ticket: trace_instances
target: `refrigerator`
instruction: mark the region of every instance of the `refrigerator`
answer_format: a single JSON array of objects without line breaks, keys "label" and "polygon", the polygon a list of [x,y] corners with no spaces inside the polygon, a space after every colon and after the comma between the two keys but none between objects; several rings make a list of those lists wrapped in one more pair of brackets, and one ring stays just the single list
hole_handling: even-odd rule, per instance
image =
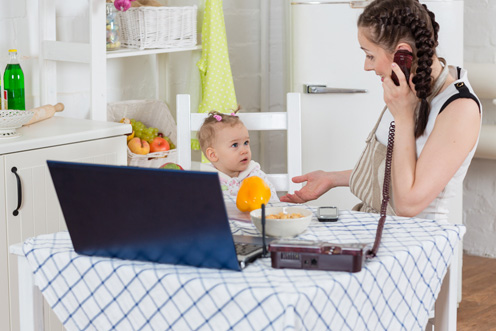
[{"label": "refrigerator", "polygon": [[[353,169],[365,146],[365,140],[378,118],[384,106],[382,86],[380,78],[373,71],[367,72],[363,69],[365,56],[357,40],[357,18],[370,1],[316,1],[300,0],[291,2],[289,6],[290,28],[289,48],[290,60],[290,91],[302,93],[301,103],[302,111],[302,151],[303,173],[318,170],[340,170]],[[446,58],[449,64],[463,66],[463,0],[432,0],[423,1],[436,15],[436,19],[440,25],[438,55]],[[334,188],[311,204],[318,205],[335,205],[342,209],[351,209],[358,201],[347,188]],[[449,219],[454,223],[461,223],[462,209],[462,194],[460,186],[457,201],[453,201]]]}]

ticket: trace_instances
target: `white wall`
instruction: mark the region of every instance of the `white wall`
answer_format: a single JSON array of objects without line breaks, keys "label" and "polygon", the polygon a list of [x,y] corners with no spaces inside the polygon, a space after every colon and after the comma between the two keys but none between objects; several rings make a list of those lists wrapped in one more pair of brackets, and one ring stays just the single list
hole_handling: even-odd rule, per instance
[{"label": "white wall", "polygon": [[37,32],[37,21],[35,22],[30,19],[37,10],[37,0],[22,0],[18,1],[4,0],[0,0],[0,29],[1,33],[0,44],[0,59],[1,77],[3,82],[3,73],[6,65],[9,59],[8,50],[12,48],[18,49],[18,54],[20,57],[20,62],[25,74],[26,107],[32,107],[36,102],[37,93],[32,92],[38,90],[38,81],[33,78],[33,70],[37,68],[37,59],[38,49],[37,40],[34,36]]},{"label": "white wall", "polygon": [[[286,75],[284,6],[287,0],[223,0],[231,64],[238,101],[246,111],[272,110],[279,111],[285,108]],[[464,243],[465,250],[471,254],[496,257],[496,202],[496,160],[474,159],[464,182],[464,221],[467,227]],[[37,29],[38,0],[0,0],[0,68],[4,69],[8,59],[8,48],[17,48],[21,57],[21,65],[25,73],[26,84],[27,108],[39,106],[39,97],[37,73],[38,40]],[[464,42],[466,62],[496,63],[496,0],[465,0]],[[155,87],[149,78],[155,75],[153,57],[142,57],[134,59],[114,60],[108,63],[108,100],[134,99],[154,98]],[[89,113],[89,79],[87,66],[66,63],[58,66],[58,101],[66,103],[65,117],[87,118]],[[88,42],[86,7],[87,1],[71,1],[57,0],[58,39]],[[171,56],[169,61],[182,63],[178,70],[170,72],[169,80],[172,90],[171,95],[195,90],[196,86],[191,83],[197,73],[194,65],[197,59],[194,55]],[[283,167],[280,161],[285,156],[274,154],[274,150],[280,150],[284,137],[259,137],[269,148],[254,151],[255,158],[259,158],[266,167],[277,169]],[[496,124],[496,109],[490,100],[484,100],[484,123]],[[199,2],[201,11],[202,0],[169,0],[170,4]],[[265,38],[269,38],[268,48],[264,48],[261,42]],[[175,100],[169,100],[173,109]]]},{"label": "white wall", "polygon": [[[464,250],[471,254],[481,256],[496,257],[496,160],[486,159],[473,159],[464,182],[464,223],[467,227],[467,231],[464,237]],[[464,47],[465,62],[496,64],[496,0],[465,0]],[[484,110],[483,119],[483,124],[496,124],[496,107],[491,100],[482,100]],[[471,76],[469,71],[469,76],[472,82],[479,78]],[[494,86],[495,92],[496,97],[496,86]]]}]

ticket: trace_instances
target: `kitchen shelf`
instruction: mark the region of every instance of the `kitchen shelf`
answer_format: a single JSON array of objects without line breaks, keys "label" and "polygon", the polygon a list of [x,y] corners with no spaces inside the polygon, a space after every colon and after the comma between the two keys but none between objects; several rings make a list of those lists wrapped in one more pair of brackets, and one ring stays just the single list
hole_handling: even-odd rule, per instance
[{"label": "kitchen shelf", "polygon": [[145,55],[151,55],[168,53],[181,52],[201,50],[201,45],[195,45],[197,46],[182,48],[174,48],[152,49],[147,49],[143,50],[127,48],[122,48],[118,50],[111,51],[107,51],[106,55],[107,59],[117,58],[130,57]]},{"label": "kitchen shelf", "polygon": [[[202,49],[201,45],[189,47],[138,50],[140,49],[123,49],[106,52],[106,3],[101,0],[88,0],[89,32],[89,43],[63,42],[57,41],[56,30],[56,14],[57,0],[39,0],[39,17],[40,25],[39,29],[40,49],[39,63],[40,69],[40,98],[41,104],[57,104],[57,62],[63,61],[89,64],[90,84],[90,109],[89,118],[93,120],[107,121],[107,63],[108,59],[132,57],[146,55],[155,55],[157,58],[163,54],[181,52],[196,51]],[[158,76],[156,92],[159,91],[158,85],[163,84],[165,71],[163,67],[166,62],[156,60]],[[157,98],[162,97],[157,93]]]}]

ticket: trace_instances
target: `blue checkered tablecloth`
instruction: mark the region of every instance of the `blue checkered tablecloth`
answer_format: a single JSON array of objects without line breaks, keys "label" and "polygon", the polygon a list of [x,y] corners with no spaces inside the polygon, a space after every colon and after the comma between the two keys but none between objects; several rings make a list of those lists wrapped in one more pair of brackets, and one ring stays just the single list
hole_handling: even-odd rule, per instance
[{"label": "blue checkered tablecloth", "polygon": [[[276,269],[271,268],[270,259],[259,259],[241,272],[83,256],[75,253],[68,232],[62,232],[30,238],[23,244],[23,250],[33,270],[36,282],[47,301],[68,330],[296,330],[424,330],[456,246],[463,236],[466,227],[459,225],[441,224],[434,221],[408,218],[388,217],[377,257],[366,262],[361,272],[355,273]],[[373,242],[378,220],[378,215],[341,210],[339,221],[334,223],[320,223],[314,218],[308,229],[298,238],[328,241],[338,243]],[[234,234],[259,234],[250,222],[231,220],[230,224]]]}]

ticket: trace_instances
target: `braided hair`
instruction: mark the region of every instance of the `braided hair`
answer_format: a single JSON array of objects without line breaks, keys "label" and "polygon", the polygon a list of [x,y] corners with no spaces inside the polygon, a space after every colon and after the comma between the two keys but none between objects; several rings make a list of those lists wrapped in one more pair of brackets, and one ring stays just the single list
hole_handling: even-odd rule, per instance
[{"label": "braided hair", "polygon": [[404,42],[410,45],[414,53],[412,69],[416,71],[412,80],[415,87],[416,95],[421,100],[415,127],[415,138],[421,136],[425,130],[430,110],[430,105],[427,99],[432,94],[433,81],[431,75],[432,71],[431,67],[438,43],[439,24],[435,20],[435,15],[427,9],[426,5],[421,4],[416,0],[375,0],[365,8],[358,20],[358,27],[368,28],[368,39],[388,51],[392,53],[400,42]]}]

